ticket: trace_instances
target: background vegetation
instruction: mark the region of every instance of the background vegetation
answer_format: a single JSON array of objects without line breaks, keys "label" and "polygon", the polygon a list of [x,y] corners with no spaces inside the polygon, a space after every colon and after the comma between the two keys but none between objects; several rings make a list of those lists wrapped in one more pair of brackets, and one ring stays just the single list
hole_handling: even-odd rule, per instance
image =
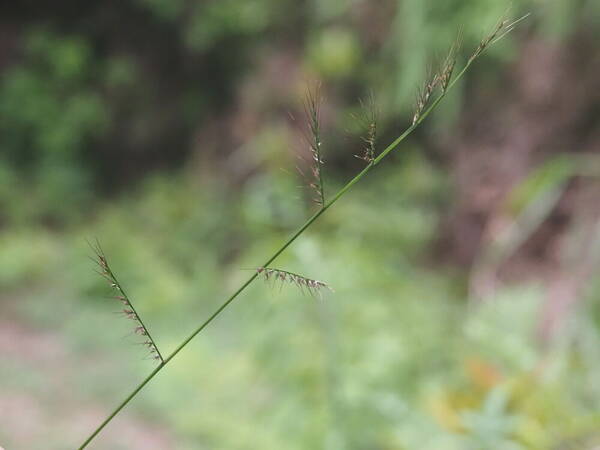
[{"label": "background vegetation", "polygon": [[[360,168],[359,100],[373,92],[380,113],[379,144],[385,145],[410,123],[415,89],[424,81],[429,66],[445,53],[461,28],[464,61],[507,6],[495,0],[387,0],[383,1],[339,0],[140,0],[89,2],[62,0],[49,4],[25,0],[0,7],[0,447],[73,449],[153,366],[131,336],[131,324],[116,317],[104,281],[93,273],[85,238],[99,237],[121,281],[163,350],[171,351],[315,209],[295,167],[309,149],[302,139],[302,98],[308,81],[322,81],[326,191],[332,192]],[[442,108],[406,145],[333,208],[278,260],[277,266],[327,281],[336,291],[320,302],[288,289],[256,283],[159,375],[90,448],[104,449],[592,449],[600,445],[600,332],[599,237],[600,113],[600,3],[592,0],[514,0],[513,15],[531,11],[532,18],[479,62]]]}]

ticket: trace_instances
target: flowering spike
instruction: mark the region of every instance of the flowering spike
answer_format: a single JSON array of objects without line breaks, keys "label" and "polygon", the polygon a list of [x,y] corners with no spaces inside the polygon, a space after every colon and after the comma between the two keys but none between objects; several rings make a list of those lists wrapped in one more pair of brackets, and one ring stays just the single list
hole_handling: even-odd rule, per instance
[{"label": "flowering spike", "polygon": [[419,120],[422,114],[429,102],[429,100],[435,89],[441,81],[437,73],[432,76],[428,77],[429,79],[417,92],[416,99],[416,103],[415,112],[413,116],[412,125],[415,125]]},{"label": "flowering spike", "polygon": [[504,37],[513,30],[516,25],[528,17],[531,13],[527,13],[519,18],[511,22],[511,21],[506,18],[507,14],[504,15],[502,19],[499,20],[494,28],[487,36],[483,38],[474,52],[469,59],[469,63],[479,57],[488,47]]},{"label": "flowering spike", "polygon": [[315,194],[314,201],[321,207],[325,205],[325,200],[322,176],[321,170],[324,163],[321,151],[322,143],[320,133],[320,118],[321,96],[320,86],[318,83],[313,89],[309,88],[304,103],[305,114],[308,120],[309,134],[305,137],[309,145],[311,156],[310,164],[312,181],[308,184],[313,190]]},{"label": "flowering spike", "polygon": [[304,293],[304,288],[313,297],[317,294],[322,298],[322,290],[327,289],[333,292],[333,289],[327,284],[321,281],[311,279],[291,272],[269,267],[260,267],[256,269],[257,274],[262,277],[268,283],[270,279],[281,281],[281,286],[287,282],[296,286]]},{"label": "flowering spike", "polygon": [[361,154],[354,156],[370,164],[375,158],[375,149],[377,134],[377,123],[378,115],[373,94],[371,92],[366,101],[361,100],[360,102],[362,113],[354,117],[359,121],[360,126],[366,131],[362,139],[365,145]]},{"label": "flowering spike", "polygon": [[123,303],[123,309],[119,312],[127,318],[134,321],[136,325],[133,333],[144,336],[148,339],[141,344],[150,349],[157,356],[153,359],[160,360],[162,365],[164,361],[155,342],[151,336],[130,300],[111,269],[107,259],[97,239],[95,243],[88,242],[88,244],[94,252],[96,257],[95,261],[101,270],[95,271],[108,281],[110,287],[117,291],[117,295],[111,297]]},{"label": "flowering spike", "polygon": [[439,71],[438,75],[441,88],[443,93],[445,93],[447,89],[452,78],[457,59],[457,55],[462,43],[462,37],[460,32],[459,35],[450,48],[446,57]]}]

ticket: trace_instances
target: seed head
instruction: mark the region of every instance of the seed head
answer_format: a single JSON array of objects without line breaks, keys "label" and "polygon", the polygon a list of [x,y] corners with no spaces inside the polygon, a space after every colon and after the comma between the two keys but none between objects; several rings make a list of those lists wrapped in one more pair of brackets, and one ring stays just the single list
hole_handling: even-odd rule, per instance
[{"label": "seed head", "polygon": [[102,249],[97,239],[94,243],[87,242],[95,254],[95,261],[99,267],[99,274],[108,281],[110,287],[118,293],[113,298],[119,301],[123,304],[123,309],[119,312],[128,319],[135,321],[134,334],[141,335],[149,338],[141,344],[148,347],[154,359],[164,362],[160,353],[155,343],[134,307],[114,274]]},{"label": "seed head", "polygon": [[306,291],[312,296],[322,298],[322,290],[327,289],[333,292],[333,289],[327,284],[321,281],[308,278],[295,273],[275,268],[267,267],[260,267],[256,269],[258,275],[262,277],[267,283],[272,282],[275,286],[279,281],[280,287],[287,283],[292,284],[299,288],[303,293]]},{"label": "seed head", "polygon": [[324,163],[322,156],[322,149],[320,115],[320,110],[322,98],[321,95],[321,86],[318,84],[313,87],[308,89],[304,102],[304,109],[308,124],[308,133],[304,136],[309,146],[311,155],[310,168],[311,175],[309,185],[314,193],[314,201],[321,207],[325,204],[325,200],[321,170]]},{"label": "seed head", "polygon": [[365,132],[362,138],[364,144],[363,153],[354,156],[370,164],[375,158],[375,151],[377,135],[377,123],[378,115],[373,94],[371,92],[365,101],[361,100],[361,114],[356,117],[361,127]]}]

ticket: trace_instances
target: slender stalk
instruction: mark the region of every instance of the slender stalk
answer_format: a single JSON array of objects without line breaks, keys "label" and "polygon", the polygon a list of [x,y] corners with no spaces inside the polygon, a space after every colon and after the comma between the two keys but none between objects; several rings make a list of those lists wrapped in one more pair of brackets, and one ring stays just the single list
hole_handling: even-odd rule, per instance
[{"label": "slender stalk", "polygon": [[[482,49],[478,49],[475,55],[469,59],[463,68],[437,97],[425,108],[412,125],[408,127],[405,131],[392,142],[374,159],[370,162],[353,178],[345,185],[327,202],[317,211],[270,257],[259,267],[267,267],[279,256],[325,212],[332,206],[405,139],[434,111],[446,95],[464,75],[471,65],[483,52],[487,48],[487,43]],[[218,309],[184,340],[180,343],[178,347],[135,388],[93,432],[79,448],[79,450],[84,449],[100,432],[141,390],[148,383],[192,340],[218,316],[259,276],[258,272],[254,272]]]}]

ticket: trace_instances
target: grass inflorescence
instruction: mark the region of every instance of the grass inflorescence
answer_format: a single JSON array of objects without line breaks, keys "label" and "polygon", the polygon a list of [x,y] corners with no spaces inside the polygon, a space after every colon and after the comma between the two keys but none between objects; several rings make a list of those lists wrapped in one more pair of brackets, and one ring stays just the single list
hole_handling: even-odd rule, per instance
[{"label": "grass inflorescence", "polygon": [[95,255],[94,262],[100,267],[95,271],[106,280],[115,293],[112,298],[119,301],[122,305],[119,314],[134,322],[133,334],[143,337],[143,342],[139,343],[148,349],[149,353],[148,357],[158,361],[163,364],[164,360],[155,342],[119,281],[116,277],[110,266],[107,258],[98,240],[93,243],[88,242]]},{"label": "grass inflorescence", "polygon": [[364,144],[362,153],[355,155],[355,157],[364,161],[370,164],[375,160],[376,154],[377,129],[378,121],[378,114],[374,96],[371,92],[365,100],[360,100],[361,114],[355,116],[355,118],[362,129],[365,130],[362,139]]},{"label": "grass inflorescence", "polygon": [[260,267],[255,270],[266,282],[271,282],[275,284],[279,282],[282,285],[287,283],[297,286],[303,293],[308,292],[312,297],[317,296],[321,297],[323,289],[327,289],[333,292],[333,290],[327,283],[313,279],[291,272],[271,267]]},{"label": "grass inflorescence", "polygon": [[412,125],[416,124],[429,103],[431,97],[438,87],[444,95],[452,79],[457,60],[457,53],[460,48],[460,36],[452,45],[441,65],[438,70],[428,76],[427,80],[421,88],[417,90],[415,110],[413,116]]},{"label": "grass inflorescence", "polygon": [[440,67],[428,80],[418,92],[417,103],[411,125],[384,149],[376,154],[376,113],[371,112],[366,135],[363,139],[366,144],[365,152],[358,156],[369,163],[363,169],[342,187],[339,191],[326,201],[323,187],[320,112],[321,99],[319,86],[309,90],[304,104],[307,117],[309,130],[308,140],[312,158],[311,172],[312,178],[310,185],[315,194],[315,201],[321,207],[296,230],[264,263],[254,270],[252,275],[185,339],[179,344],[171,354],[163,358],[144,324],[114,275],[102,250],[98,244],[92,247],[95,251],[101,274],[117,292],[116,298],[124,304],[123,314],[137,323],[135,331],[147,338],[147,345],[160,363],[104,420],[90,435],[79,448],[84,449],[120,411],[184,348],[217,317],[258,277],[283,283],[291,283],[312,294],[331,288],[325,283],[269,266],[324,213],[375,167],[422,123],[437,107],[447,93],[466,72],[474,61],[488,48],[512,30],[526,15],[513,22],[503,19],[495,27],[479,44],[460,71],[455,70],[457,60],[458,42],[454,43]]},{"label": "grass inflorescence", "polygon": [[304,110],[308,122],[309,132],[306,138],[309,144],[311,155],[311,174],[312,178],[308,184],[314,192],[313,200],[321,207],[325,204],[325,197],[323,184],[322,167],[324,163],[322,156],[322,149],[320,115],[320,110],[322,101],[321,90],[321,86],[318,84],[313,87],[308,89],[304,104]]},{"label": "grass inflorescence", "polygon": [[471,62],[480,56],[488,47],[504,37],[509,33],[514,30],[515,26],[528,17],[530,12],[511,22],[510,20],[506,18],[506,15],[499,20],[491,32],[482,39],[469,59],[469,62]]}]

